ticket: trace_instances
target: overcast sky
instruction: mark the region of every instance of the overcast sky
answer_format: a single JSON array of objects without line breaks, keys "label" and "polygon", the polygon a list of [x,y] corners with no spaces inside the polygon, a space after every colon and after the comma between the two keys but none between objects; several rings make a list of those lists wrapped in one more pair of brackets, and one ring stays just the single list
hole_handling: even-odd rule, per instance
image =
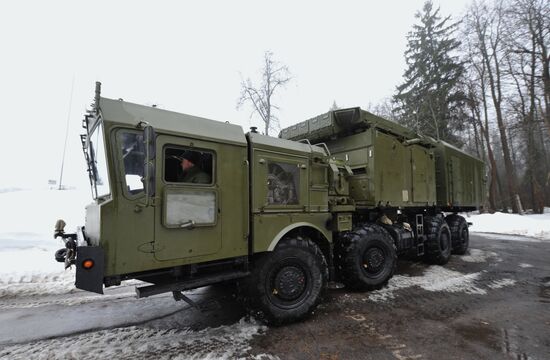
[{"label": "overcast sky", "polygon": [[[46,186],[48,179],[59,179],[67,119],[70,125],[63,183],[75,186],[88,186],[79,136],[84,109],[92,102],[95,80],[102,81],[102,96],[149,105],[156,104],[162,108],[242,125],[244,129],[261,123],[250,118],[250,109],[236,110],[241,76],[257,78],[264,51],[271,50],[278,61],[288,65],[294,80],[279,96],[281,126],[287,126],[327,111],[334,101],[341,107],[356,106],[366,107],[392,95],[401,80],[405,65],[403,56],[407,35],[415,21],[414,14],[423,6],[423,0],[381,1],[162,1],[0,1],[0,115],[2,127],[0,143],[0,188]],[[443,0],[433,2],[440,6],[442,14],[458,18],[468,4],[466,0]],[[70,99],[73,78],[74,86],[72,103]]]}]

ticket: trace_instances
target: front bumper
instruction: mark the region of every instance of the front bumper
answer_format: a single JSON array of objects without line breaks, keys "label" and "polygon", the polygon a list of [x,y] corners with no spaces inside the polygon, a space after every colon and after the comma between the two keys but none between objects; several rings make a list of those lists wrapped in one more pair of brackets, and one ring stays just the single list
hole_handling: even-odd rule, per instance
[{"label": "front bumper", "polygon": [[84,231],[84,227],[78,227],[76,233],[65,234],[64,229],[66,223],[60,218],[55,225],[54,238],[61,237],[65,243],[65,248],[56,251],[55,256],[56,261],[65,263],[65,269],[70,268],[72,264],[76,265],[76,275],[75,286],[80,289],[101,294],[103,294],[104,274],[104,250],[99,246],[91,246],[90,242]]}]

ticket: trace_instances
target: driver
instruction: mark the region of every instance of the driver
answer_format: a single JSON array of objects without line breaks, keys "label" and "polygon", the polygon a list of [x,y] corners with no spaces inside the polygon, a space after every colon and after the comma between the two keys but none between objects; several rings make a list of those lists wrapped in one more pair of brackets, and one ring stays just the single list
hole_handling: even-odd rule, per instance
[{"label": "driver", "polygon": [[200,164],[201,156],[199,152],[190,150],[184,152],[180,157],[181,161],[180,164],[182,171],[181,177],[177,177],[180,182],[190,183],[207,184],[211,183],[211,177],[205,172],[200,168]]}]

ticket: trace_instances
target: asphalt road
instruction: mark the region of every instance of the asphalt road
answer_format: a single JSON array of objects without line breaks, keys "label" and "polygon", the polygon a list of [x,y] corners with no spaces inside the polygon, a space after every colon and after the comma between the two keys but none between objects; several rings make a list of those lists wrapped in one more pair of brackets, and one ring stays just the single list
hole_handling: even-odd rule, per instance
[{"label": "asphalt road", "polygon": [[[507,241],[471,235],[471,252],[478,255],[466,257],[453,256],[445,268],[449,276],[431,276],[433,266],[401,261],[397,274],[403,276],[403,281],[420,277],[428,277],[427,281],[412,281],[412,286],[405,286],[392,292],[392,298],[381,301],[371,301],[378,298],[371,293],[351,293],[344,290],[332,291],[318,312],[309,321],[280,328],[269,329],[266,335],[253,340],[253,353],[272,353],[283,359],[533,359],[550,359],[550,243]],[[465,282],[456,273],[464,274]]]},{"label": "asphalt road", "polygon": [[465,256],[453,256],[445,267],[431,266],[418,262],[400,261],[398,271],[385,289],[373,292],[350,292],[345,289],[330,289],[316,312],[306,321],[281,327],[264,327],[252,321],[242,320],[246,311],[235,301],[232,288],[212,287],[193,291],[188,295],[208,308],[200,312],[180,302],[175,303],[169,295],[135,300],[130,286],[109,291],[105,297],[91,297],[79,292],[61,295],[0,298],[0,358],[132,358],[195,358],[223,356],[230,358],[275,359],[550,359],[550,242],[538,242],[516,237],[514,242],[508,237],[471,235],[470,253]]}]

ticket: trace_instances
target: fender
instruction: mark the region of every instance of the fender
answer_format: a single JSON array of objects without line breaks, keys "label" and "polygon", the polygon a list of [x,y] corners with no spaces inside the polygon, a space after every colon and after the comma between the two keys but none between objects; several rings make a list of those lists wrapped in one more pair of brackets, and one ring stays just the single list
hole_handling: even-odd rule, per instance
[{"label": "fender", "polygon": [[298,222],[289,225],[282,229],[274,238],[271,242],[268,248],[268,251],[273,251],[277,245],[280,240],[288,233],[292,230],[301,227],[308,227],[313,229],[317,231],[322,234],[325,239],[326,240],[330,242],[329,238],[327,238],[327,237],[322,229],[310,223],[304,222]]}]

